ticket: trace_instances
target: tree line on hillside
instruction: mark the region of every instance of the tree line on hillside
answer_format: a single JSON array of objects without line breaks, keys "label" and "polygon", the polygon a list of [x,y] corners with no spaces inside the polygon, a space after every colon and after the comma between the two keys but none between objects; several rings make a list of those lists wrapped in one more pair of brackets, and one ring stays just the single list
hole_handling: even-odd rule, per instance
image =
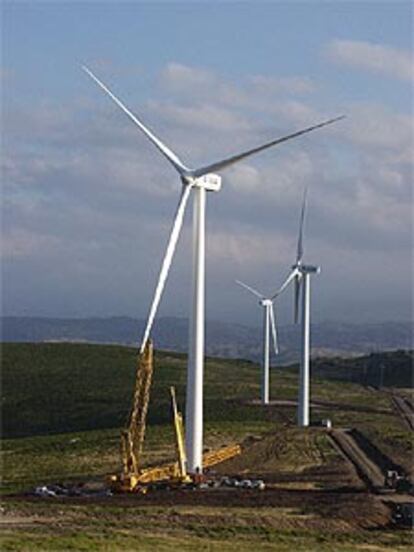
[{"label": "tree line on hillside", "polygon": [[323,358],[315,359],[312,363],[312,374],[317,377],[324,379],[339,380],[346,381],[372,387],[397,387],[408,388],[413,387],[414,365],[414,354],[413,350],[398,350],[393,352],[372,353],[368,355],[354,358],[333,358],[327,359]]}]

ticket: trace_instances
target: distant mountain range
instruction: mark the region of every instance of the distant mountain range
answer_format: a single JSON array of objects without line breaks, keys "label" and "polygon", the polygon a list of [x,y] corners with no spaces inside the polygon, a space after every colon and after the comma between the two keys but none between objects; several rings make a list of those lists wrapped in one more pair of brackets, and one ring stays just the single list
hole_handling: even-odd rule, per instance
[{"label": "distant mountain range", "polygon": [[[86,318],[6,317],[1,317],[1,334],[3,342],[30,342],[63,341],[124,344],[138,346],[142,335],[145,321],[128,317]],[[335,322],[326,322],[312,325],[312,356],[354,356],[367,353],[399,349],[413,349],[414,324],[410,322],[391,322],[371,324],[355,324]],[[261,328],[254,328],[242,325],[211,321],[207,321],[206,330],[206,350],[208,355],[232,358],[243,358],[256,361],[261,357]],[[188,339],[188,320],[183,318],[166,317],[158,319],[154,329],[153,337],[156,348],[181,352],[186,352]],[[279,332],[280,353],[275,363],[284,364],[298,360],[300,337],[300,326],[289,325],[280,327]]]}]

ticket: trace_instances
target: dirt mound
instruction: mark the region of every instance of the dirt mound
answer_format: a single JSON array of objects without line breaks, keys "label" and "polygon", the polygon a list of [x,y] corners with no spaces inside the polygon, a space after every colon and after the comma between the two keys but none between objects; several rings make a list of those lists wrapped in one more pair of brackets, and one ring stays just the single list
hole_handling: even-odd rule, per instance
[{"label": "dirt mound", "polygon": [[291,471],[295,472],[302,471],[307,467],[321,464],[322,460],[320,452],[314,441],[314,435],[290,428],[285,428],[275,433],[269,434],[259,438],[246,440],[242,445],[242,454],[217,466],[217,472],[222,473],[272,473],[276,471]]},{"label": "dirt mound", "polygon": [[348,487],[352,489],[361,489],[361,483],[352,467],[339,455],[334,452],[324,431],[310,428],[305,429],[286,427],[275,433],[271,433],[259,438],[251,438],[242,443],[242,454],[211,468],[215,473],[240,477],[263,478],[267,483],[280,484],[286,488],[335,488]]}]

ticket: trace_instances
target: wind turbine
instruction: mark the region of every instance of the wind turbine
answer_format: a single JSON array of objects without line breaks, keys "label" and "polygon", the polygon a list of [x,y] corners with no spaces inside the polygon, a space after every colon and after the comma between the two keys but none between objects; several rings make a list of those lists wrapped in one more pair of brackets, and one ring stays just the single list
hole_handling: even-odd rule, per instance
[{"label": "wind turbine", "polygon": [[275,354],[278,354],[278,343],[275,317],[273,304],[279,292],[275,293],[272,297],[267,298],[255,289],[244,283],[239,280],[235,282],[259,298],[259,305],[263,307],[263,361],[261,387],[261,396],[262,404],[267,405],[269,402],[269,389],[270,347],[270,330],[271,328]]},{"label": "wind turbine", "polygon": [[221,177],[215,173],[254,154],[342,119],[342,116],[319,123],[222,160],[196,169],[188,168],[174,152],[170,149],[145,126],[86,66],[82,68],[95,82],[139,128],[169,162],[178,173],[182,184],[181,194],[160,272],[141,345],[142,352],[149,337],[156,312],[160,301],[181,229],[186,206],[191,190],[194,189],[193,230],[193,257],[192,308],[190,326],[186,396],[186,444],[189,473],[202,472],[203,412],[204,329],[205,323],[204,305],[205,299],[205,212],[207,191],[219,191],[221,187]]},{"label": "wind turbine", "polygon": [[300,293],[302,290],[301,327],[301,353],[299,383],[298,410],[298,424],[301,428],[309,426],[309,408],[310,386],[310,278],[311,274],[318,274],[321,270],[319,266],[309,265],[303,264],[303,257],[304,253],[303,244],[303,231],[307,197],[307,189],[305,189],[300,218],[299,231],[297,249],[296,262],[292,267],[292,271],[277,293],[280,294],[293,280],[294,284],[294,320],[297,324],[299,309]]}]

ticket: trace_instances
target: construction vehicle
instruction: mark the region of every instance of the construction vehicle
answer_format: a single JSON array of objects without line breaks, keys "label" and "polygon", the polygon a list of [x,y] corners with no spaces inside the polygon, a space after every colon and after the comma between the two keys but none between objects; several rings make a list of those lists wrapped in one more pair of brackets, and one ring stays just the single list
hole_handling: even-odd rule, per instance
[{"label": "construction vehicle", "polygon": [[399,473],[397,470],[387,470],[384,481],[384,486],[389,489],[393,489],[397,492],[413,494],[414,490],[414,486],[408,477],[404,474]]},{"label": "construction vehicle", "polygon": [[[183,421],[182,415],[178,410],[174,386],[170,388],[177,454],[178,461],[154,467],[141,468],[143,447],[146,427],[146,420],[149,402],[153,368],[153,344],[149,339],[142,353],[138,356],[135,386],[132,407],[128,417],[126,427],[121,433],[121,451],[122,473],[108,476],[109,485],[114,492],[139,492],[146,493],[151,486],[163,482],[170,487],[175,487],[198,484],[200,478],[198,474],[188,474]],[[224,447],[216,451],[206,452],[203,456],[203,466],[207,468],[240,454],[241,448],[237,444]]]}]

